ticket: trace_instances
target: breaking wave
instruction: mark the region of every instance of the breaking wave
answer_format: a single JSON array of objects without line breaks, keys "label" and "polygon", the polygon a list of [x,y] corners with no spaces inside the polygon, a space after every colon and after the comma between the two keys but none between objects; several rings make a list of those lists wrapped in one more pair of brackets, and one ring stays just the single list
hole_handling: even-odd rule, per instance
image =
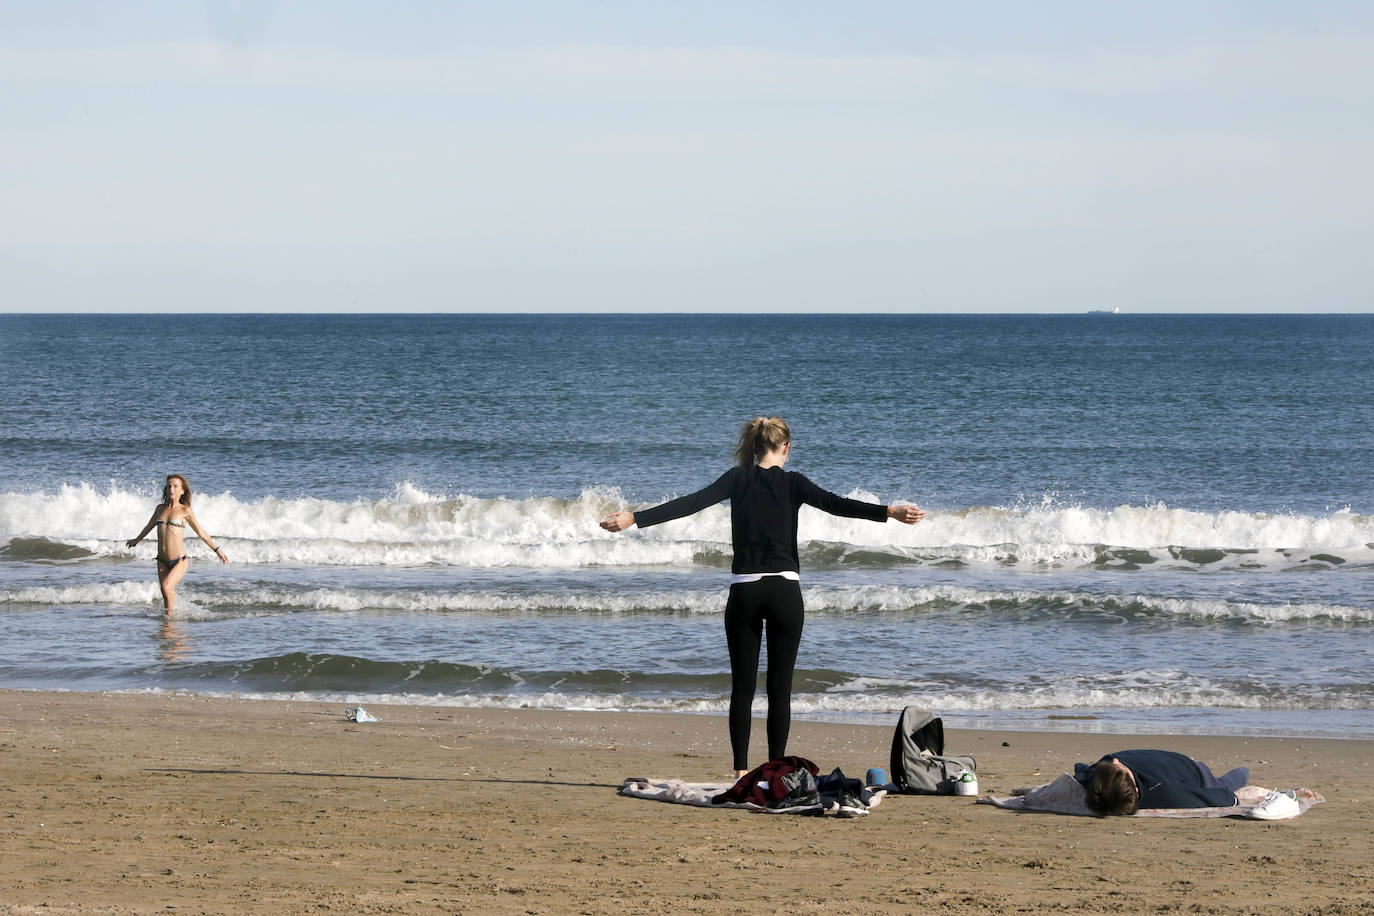
[{"label": "breaking wave", "polygon": [[[424,566],[545,568],[728,566],[730,554],[729,508],[718,505],[689,518],[626,534],[611,535],[596,527],[599,519],[628,505],[616,489],[588,489],[576,498],[538,497],[515,499],[436,495],[402,484],[390,499],[347,502],[310,498],[239,500],[230,493],[197,495],[196,514],[237,562],[400,567]],[[922,524],[912,527],[838,518],[804,507],[799,532],[805,566],[819,569],[876,566],[992,564],[1027,568],[1088,567],[1131,569],[1160,563],[1211,569],[1351,568],[1374,565],[1374,517],[1341,510],[1321,516],[1199,511],[1156,505],[1105,509],[1048,505],[1031,508],[972,507],[959,510],[933,510]],[[46,492],[0,494],[0,561],[69,562],[152,557],[148,541],[132,550],[123,544],[148,519],[155,497],[113,486],[105,490],[84,483]],[[209,552],[192,538],[192,557],[209,558]]]}]

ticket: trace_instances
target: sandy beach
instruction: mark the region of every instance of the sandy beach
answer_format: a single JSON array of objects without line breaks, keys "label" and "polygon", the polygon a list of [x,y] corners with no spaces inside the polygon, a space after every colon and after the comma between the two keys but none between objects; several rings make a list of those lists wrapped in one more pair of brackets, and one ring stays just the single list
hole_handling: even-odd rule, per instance
[{"label": "sandy beach", "polygon": [[[376,724],[347,723],[341,705],[198,697],[4,691],[0,749],[4,778],[0,824],[0,912],[195,912],[708,913],[751,912],[897,913],[938,906],[940,912],[1374,913],[1374,742],[1277,738],[1104,736],[1029,732],[949,731],[947,750],[977,756],[982,790],[1006,795],[1013,786],[1047,782],[1079,760],[1126,747],[1163,745],[1220,766],[1250,765],[1254,784],[1316,788],[1328,801],[1292,821],[1093,819],[1007,812],[956,797],[891,797],[865,819],[806,818],[696,809],[619,797],[615,790],[627,775],[720,780],[728,764],[724,722],[717,717],[378,706]],[[789,750],[855,775],[886,762],[889,728],[797,723]]]}]

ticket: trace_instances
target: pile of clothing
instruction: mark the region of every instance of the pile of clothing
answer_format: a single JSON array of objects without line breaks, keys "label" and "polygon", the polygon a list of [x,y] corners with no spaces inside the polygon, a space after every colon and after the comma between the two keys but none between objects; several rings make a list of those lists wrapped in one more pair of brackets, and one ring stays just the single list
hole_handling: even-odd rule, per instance
[{"label": "pile of clothing", "polygon": [[884,793],[867,790],[860,780],[846,777],[838,767],[828,775],[820,776],[818,766],[804,757],[787,756],[771,760],[740,777],[732,787],[710,798],[713,805],[756,806],[771,813],[828,815],[842,817],[865,817]]}]

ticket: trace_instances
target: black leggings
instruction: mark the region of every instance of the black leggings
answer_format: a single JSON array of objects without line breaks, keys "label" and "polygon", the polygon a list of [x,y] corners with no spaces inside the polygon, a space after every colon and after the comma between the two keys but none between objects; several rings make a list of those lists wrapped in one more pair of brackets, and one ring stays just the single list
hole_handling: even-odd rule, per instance
[{"label": "black leggings", "polygon": [[735,770],[748,770],[747,758],[751,725],[751,708],[757,682],[760,648],[766,623],[768,653],[766,677],[769,760],[784,756],[790,727],[790,698],[794,668],[803,627],[804,612],[799,582],[776,576],[766,576],[755,582],[735,584],[730,587],[724,618],[732,675],[729,727]]}]

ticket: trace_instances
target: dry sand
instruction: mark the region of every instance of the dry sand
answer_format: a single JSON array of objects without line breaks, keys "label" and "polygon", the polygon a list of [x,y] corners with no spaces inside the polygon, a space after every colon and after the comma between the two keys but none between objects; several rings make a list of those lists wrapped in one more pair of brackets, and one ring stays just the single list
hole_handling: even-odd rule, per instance
[{"label": "dry sand", "polygon": [[[196,697],[0,691],[0,912],[512,913],[1087,913],[1120,912],[1368,914],[1374,906],[1374,742],[1277,738],[1124,736],[949,731],[946,749],[978,757],[981,789],[1005,795],[1014,786],[1047,782],[1079,761],[1126,747],[1159,746],[1184,751],[1221,769],[1247,764],[1257,785],[1316,788],[1328,800],[1294,821],[1262,822],[1227,819],[1093,819],[1007,812],[957,797],[893,797],[864,819],[809,818],[697,809],[618,797],[615,790],[627,775],[716,781],[729,772],[724,720],[716,717],[369,706],[381,721],[363,726],[344,721],[342,705]],[[796,723],[789,751],[854,775],[886,762],[891,729]]]}]

